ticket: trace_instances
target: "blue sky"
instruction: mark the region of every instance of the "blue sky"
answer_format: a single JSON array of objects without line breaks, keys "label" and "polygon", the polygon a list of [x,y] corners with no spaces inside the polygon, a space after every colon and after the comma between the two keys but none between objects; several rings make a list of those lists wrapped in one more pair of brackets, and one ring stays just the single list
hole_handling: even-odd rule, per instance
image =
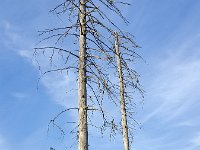
[{"label": "blue sky", "polygon": [[[200,49],[200,22],[199,18],[200,12],[200,1],[196,0],[167,0],[163,1],[153,0],[135,0],[131,1],[133,5],[125,10],[125,13],[130,22],[130,26],[121,26],[135,35],[137,43],[142,47],[139,51],[146,61],[146,64],[141,61],[136,66],[141,75],[141,81],[146,92],[144,101],[144,105],[138,106],[136,119],[141,123],[142,128],[135,131],[135,137],[132,149],[145,150],[200,150],[200,119],[199,115],[200,111]],[[59,24],[59,18],[47,12],[55,5],[55,1],[23,0],[6,0],[0,2],[1,9],[0,12],[0,85],[0,150],[42,150],[47,149],[51,146],[59,150],[73,142],[72,135],[66,137],[62,139],[59,132],[56,128],[50,128],[50,132],[47,135],[47,127],[50,119],[56,114],[66,107],[76,105],[76,95],[66,95],[66,91],[75,86],[73,74],[64,75],[58,74],[52,74],[47,76],[42,79],[37,90],[37,81],[39,74],[37,65],[32,58],[33,49],[38,41],[37,31],[47,27]],[[121,138],[117,137],[115,141],[110,142],[107,137],[103,138],[94,132],[91,132],[90,137],[91,149],[114,149],[118,150],[122,149]],[[62,117],[72,121],[76,116],[73,111]],[[49,61],[39,57],[42,66],[46,67]],[[67,124],[66,130],[74,126],[71,124]],[[65,125],[61,120],[61,125]]]}]

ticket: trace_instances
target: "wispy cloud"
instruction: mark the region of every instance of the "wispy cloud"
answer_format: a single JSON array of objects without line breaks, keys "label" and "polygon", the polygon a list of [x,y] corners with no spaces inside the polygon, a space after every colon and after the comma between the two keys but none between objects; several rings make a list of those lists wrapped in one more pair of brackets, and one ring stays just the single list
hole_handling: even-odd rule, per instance
[{"label": "wispy cloud", "polygon": [[191,139],[191,144],[195,147],[199,147],[200,149],[200,131],[199,134],[198,132],[192,140]]},{"label": "wispy cloud", "polygon": [[8,144],[5,138],[0,134],[0,149],[3,150],[10,150],[8,146]]},{"label": "wispy cloud", "polygon": [[[25,59],[30,63],[32,64],[34,68],[38,69],[39,65],[43,71],[52,69],[50,63],[49,59],[48,52],[46,52],[46,56],[42,55],[38,55],[37,60],[36,62],[33,58],[33,56],[34,42],[30,39],[28,39],[24,36],[20,34],[22,32],[19,32],[20,28],[16,27],[8,22],[9,21],[5,21],[3,26],[4,30],[4,34],[6,38],[4,41],[5,46],[13,50],[21,57]],[[68,75],[64,70],[63,73],[51,73],[44,75],[41,79],[39,83],[40,84],[42,83],[47,89],[49,94],[52,95],[53,99],[54,100],[59,104],[65,107],[68,107],[77,106],[74,99],[76,98],[75,94],[73,93],[76,93],[76,79],[75,74],[72,73],[74,72],[68,72]],[[26,96],[19,93],[14,93],[13,96],[18,97],[22,97]],[[61,64],[61,60],[62,62],[64,60],[55,59],[57,64],[55,65]],[[59,56],[54,56],[57,57]]]},{"label": "wispy cloud", "polygon": [[186,37],[182,42],[177,44],[173,44],[169,46],[164,47],[166,50],[164,57],[160,56],[160,57],[152,60],[151,65],[152,71],[148,80],[151,79],[146,86],[147,95],[145,101],[144,111],[143,112],[139,119],[144,127],[140,134],[142,133],[141,138],[139,134],[138,136],[137,147],[142,149],[155,150],[159,149],[184,150],[195,150],[199,148],[199,134],[195,133],[199,131],[200,119],[198,115],[200,113],[199,106],[200,108],[200,103],[199,99],[200,95],[199,91],[200,87],[200,62],[199,58],[200,54],[200,44],[199,42],[200,38],[198,34]]},{"label": "wispy cloud", "polygon": [[25,93],[21,92],[15,92],[11,93],[12,96],[20,100],[27,98],[29,96]]},{"label": "wispy cloud", "polygon": [[76,98],[77,96],[75,95],[77,87],[76,82],[76,78],[74,73],[70,72],[68,74],[65,72],[62,73],[64,74],[60,73],[56,73],[49,75],[48,75],[43,78],[42,77],[42,82],[48,90],[48,92],[52,95],[54,100],[59,104],[66,107],[66,108],[73,107],[77,106],[76,102]]},{"label": "wispy cloud", "polygon": [[1,34],[1,41],[4,45],[4,46],[10,50],[18,51],[19,50],[24,49],[28,49],[32,48],[34,44],[33,44],[31,40],[27,39],[27,37],[23,37],[26,35],[23,35],[23,30],[19,27],[12,25],[9,21],[3,20],[5,21],[1,21],[1,25],[0,27],[2,36]]},{"label": "wispy cloud", "polygon": [[154,117],[158,117],[164,121],[169,121],[183,114],[189,110],[192,109],[192,105],[198,105],[198,98],[200,95],[198,91],[200,87],[200,60],[196,56],[200,54],[200,50],[198,48],[200,45],[198,44],[199,38],[198,36],[191,42],[185,43],[179,47],[173,49],[168,51],[168,56],[164,60],[160,60],[155,67],[153,75],[156,75],[152,79],[150,86],[148,84],[148,96],[147,98],[151,101],[147,103],[153,103],[155,107],[150,107],[150,113],[143,118],[143,122],[147,122],[149,120]]}]

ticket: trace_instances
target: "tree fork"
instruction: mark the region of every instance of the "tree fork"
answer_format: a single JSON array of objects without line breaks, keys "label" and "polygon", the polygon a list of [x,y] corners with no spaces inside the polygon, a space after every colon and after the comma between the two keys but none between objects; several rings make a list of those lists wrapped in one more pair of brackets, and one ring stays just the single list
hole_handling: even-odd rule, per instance
[{"label": "tree fork", "polygon": [[80,0],[80,9],[79,13],[80,27],[80,37],[79,41],[80,43],[79,58],[78,85],[78,109],[79,107],[78,113],[79,117],[78,122],[78,150],[88,150],[88,134],[87,115],[87,100],[86,81],[87,83],[86,74],[86,0]]},{"label": "tree fork", "polygon": [[121,62],[120,52],[119,43],[119,39],[118,34],[116,31],[114,34],[115,38],[115,42],[116,58],[117,62],[118,76],[119,80],[120,94],[120,101],[121,113],[122,117],[121,120],[122,128],[123,140],[124,146],[124,150],[130,150],[129,144],[128,129],[127,120],[126,107],[124,93],[124,87],[123,74]]}]

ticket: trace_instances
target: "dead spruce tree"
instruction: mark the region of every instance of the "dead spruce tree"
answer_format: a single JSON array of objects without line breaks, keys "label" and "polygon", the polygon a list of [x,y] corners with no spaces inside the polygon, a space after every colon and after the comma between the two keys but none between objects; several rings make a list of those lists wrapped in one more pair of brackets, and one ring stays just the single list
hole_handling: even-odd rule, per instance
[{"label": "dead spruce tree", "polygon": [[86,40],[87,36],[86,31],[86,12],[86,0],[80,0],[79,16],[80,30],[79,38],[80,44],[79,55],[79,59],[78,78],[78,115],[79,119],[78,124],[78,138],[79,140],[78,145],[78,149],[81,150],[87,150],[88,148],[88,136],[87,109],[88,109],[87,104],[87,96],[86,85],[87,81],[86,72],[87,61],[86,56]]},{"label": "dead spruce tree", "polygon": [[[130,150],[129,133],[130,128],[129,127],[128,123],[127,110],[128,102],[125,100],[129,98],[126,92],[128,86],[131,85],[131,88],[134,88],[135,83],[130,83],[134,80],[132,79],[131,78],[135,76],[135,73],[133,69],[132,71],[129,67],[127,70],[127,63],[124,63],[123,53],[120,52],[120,48],[126,48],[123,46],[121,47],[120,44],[119,37],[117,32],[114,33],[115,39],[115,43],[116,57],[118,73],[119,82],[120,98],[121,117],[122,133],[123,136],[124,150]],[[124,74],[123,73],[128,71],[128,73]],[[143,94],[143,91],[140,90],[142,94]],[[132,76],[133,74],[134,76]],[[136,82],[138,82],[137,80]]]},{"label": "dead spruce tree", "polygon": [[[141,57],[134,51],[138,47],[133,40],[134,37],[130,34],[122,30],[113,20],[109,14],[113,14],[127,24],[129,23],[118,8],[124,5],[131,5],[123,1],[105,0],[63,0],[60,4],[50,11],[57,15],[68,26],[50,28],[39,32],[40,36],[42,36],[42,41],[51,41],[48,46],[46,46],[35,48],[35,56],[39,53],[48,53],[51,65],[59,55],[63,58],[65,64],[59,65],[55,65],[50,69],[42,73],[42,76],[50,72],[65,71],[74,71],[78,82],[78,108],[68,108],[57,115],[51,122],[51,123],[55,124],[55,120],[64,112],[73,109],[78,109],[78,121],[77,125],[78,131],[78,150],[88,150],[88,125],[96,128],[103,134],[108,129],[110,129],[110,135],[113,136],[125,126],[116,121],[116,117],[105,108],[105,104],[109,99],[118,109],[121,105],[119,99],[121,93],[120,90],[124,92],[126,112],[123,116],[127,116],[128,127],[125,123],[127,133],[126,137],[128,141],[132,141],[134,128],[137,123],[133,118],[135,104],[133,100],[133,94],[137,91],[143,94],[138,78],[140,77],[135,70],[131,68],[135,62],[136,58]],[[124,82],[119,86],[113,78],[118,78],[119,69],[115,57],[120,55],[121,73]],[[120,53],[115,51],[115,42],[114,38],[116,30],[121,40],[120,48],[124,49]],[[98,113],[102,119],[101,124],[92,120],[93,113]],[[126,146],[125,150],[129,149],[129,144],[124,143]],[[60,127],[56,125],[63,133],[64,131]],[[74,42],[74,49],[68,49],[72,47]],[[120,89],[122,85],[125,89]]]},{"label": "dead spruce tree", "polygon": [[120,102],[121,112],[122,118],[121,116],[122,132],[123,136],[124,150],[130,150],[129,144],[128,131],[127,118],[126,113],[127,115],[126,111],[126,107],[124,93],[125,92],[124,89],[124,82],[123,78],[122,65],[120,57],[119,40],[117,31],[116,33],[115,31],[115,42],[116,56],[118,71],[119,80],[120,94]]}]

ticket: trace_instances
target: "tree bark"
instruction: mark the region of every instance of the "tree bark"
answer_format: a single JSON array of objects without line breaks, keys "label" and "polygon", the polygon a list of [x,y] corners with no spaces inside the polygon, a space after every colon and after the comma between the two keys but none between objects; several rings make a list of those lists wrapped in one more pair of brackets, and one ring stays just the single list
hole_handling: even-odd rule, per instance
[{"label": "tree bark", "polygon": [[79,43],[80,41],[79,60],[79,65],[78,84],[78,106],[79,110],[78,111],[79,115],[78,126],[78,150],[88,150],[88,135],[87,116],[87,100],[86,81],[87,83],[86,74],[86,4],[86,0],[80,0],[80,12],[79,16],[80,22],[80,36]]},{"label": "tree bark", "polygon": [[120,54],[119,41],[118,34],[119,33],[115,32],[115,42],[116,56],[117,62],[118,76],[119,80],[120,94],[120,101],[121,113],[122,117],[121,120],[122,128],[123,140],[124,146],[124,150],[130,150],[129,143],[128,130],[127,119],[126,110],[126,106],[124,92],[124,83],[123,78],[122,63],[120,58]]}]

